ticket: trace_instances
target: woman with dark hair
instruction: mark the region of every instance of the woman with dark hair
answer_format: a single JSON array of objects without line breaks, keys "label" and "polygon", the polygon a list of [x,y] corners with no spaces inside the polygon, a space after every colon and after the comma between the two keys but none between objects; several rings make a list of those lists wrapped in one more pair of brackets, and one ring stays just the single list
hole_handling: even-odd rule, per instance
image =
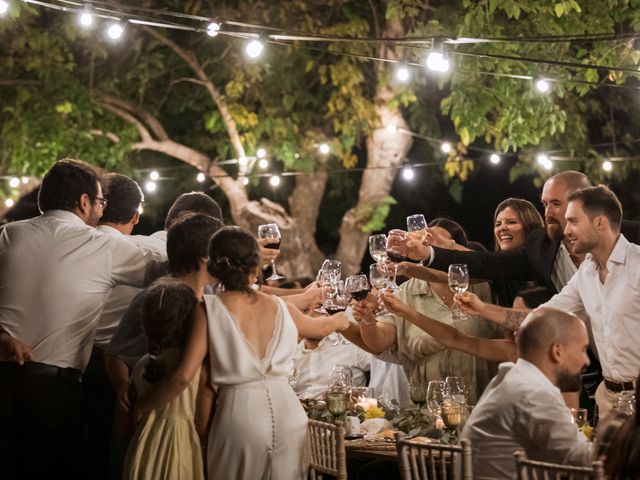
[{"label": "woman with dark hair", "polygon": [[[391,313],[374,317],[374,306],[366,302],[354,305],[354,314],[360,321],[360,334],[365,345],[375,354],[380,354],[391,349],[397,350],[400,357],[409,371],[409,382],[414,383],[427,383],[431,380],[443,380],[448,376],[466,377],[469,393],[469,401],[474,402],[489,380],[490,374],[487,362],[464,353],[448,349],[418,326],[400,315]],[[424,315],[451,326],[467,335],[483,337],[493,332],[489,324],[476,316],[466,320],[457,320],[452,316],[453,294],[446,283],[412,278],[402,284],[396,295],[399,301]],[[431,223],[433,230],[438,229],[439,234],[451,241],[462,244],[466,243],[466,236],[458,223],[447,219],[437,219]],[[487,283],[483,283],[470,286],[474,292],[488,299],[490,295]]]},{"label": "woman with dark hair", "polygon": [[230,478],[251,480],[261,478],[303,480],[307,474],[307,418],[288,381],[296,350],[298,337],[321,338],[333,332],[348,329],[349,321],[344,313],[318,318],[307,317],[294,307],[277,298],[251,288],[260,273],[260,261],[258,243],[250,233],[238,227],[225,227],[218,231],[210,240],[208,271],[218,282],[219,294],[204,296],[204,307],[197,307],[192,331],[180,366],[155,391],[151,397],[144,399],[143,409],[156,408],[175,397],[191,381],[208,351],[210,359],[211,381],[217,395],[216,411],[208,438],[207,455],[208,479]]}]

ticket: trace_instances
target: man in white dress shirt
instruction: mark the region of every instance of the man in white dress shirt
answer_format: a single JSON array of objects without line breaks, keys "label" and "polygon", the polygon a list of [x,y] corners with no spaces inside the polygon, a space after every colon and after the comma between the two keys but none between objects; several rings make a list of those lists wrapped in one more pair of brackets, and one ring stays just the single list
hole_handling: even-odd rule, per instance
[{"label": "man in white dress shirt", "polygon": [[572,415],[564,401],[560,391],[571,391],[580,385],[581,372],[589,363],[587,351],[589,341],[586,328],[581,320],[573,315],[550,308],[541,308],[532,311],[523,323],[518,337],[519,357],[516,363],[504,363],[500,365],[498,375],[492,380],[473,411],[462,432],[461,438],[470,440],[473,451],[474,479],[479,480],[511,479],[516,477],[514,454],[517,450],[524,450],[530,459],[564,464],[585,465],[591,460],[591,445],[572,421]]},{"label": "man in white dress shirt", "polygon": [[102,215],[105,204],[97,173],[90,165],[66,158],[54,164],[44,177],[39,192],[38,202],[43,215],[33,219],[7,224],[0,231],[0,399],[0,463],[5,478],[44,478],[62,472],[66,478],[84,478],[82,394],[80,377],[89,360],[97,322],[104,304],[112,288],[118,284],[144,286],[148,279],[166,267],[165,259],[126,240],[102,234],[94,228]]},{"label": "man in white dress shirt", "polygon": [[[630,243],[620,232],[622,208],[616,196],[606,187],[601,185],[580,190],[570,195],[566,215],[565,235],[575,253],[587,256],[576,273],[558,295],[543,305],[574,313],[585,312],[590,320],[590,327],[602,368],[604,380],[598,387],[595,397],[602,418],[608,413],[621,392],[634,390],[636,379],[640,370],[640,271],[640,246]],[[467,309],[499,323],[507,324],[518,317],[526,315],[526,310],[505,309],[480,302],[471,295],[464,294],[460,297]]]}]

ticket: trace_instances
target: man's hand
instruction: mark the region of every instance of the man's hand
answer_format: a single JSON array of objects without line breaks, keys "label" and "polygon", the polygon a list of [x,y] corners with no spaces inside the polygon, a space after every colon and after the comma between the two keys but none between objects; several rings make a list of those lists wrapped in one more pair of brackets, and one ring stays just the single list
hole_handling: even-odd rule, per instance
[{"label": "man's hand", "polygon": [[391,251],[408,258],[420,261],[425,261],[429,259],[430,253],[428,238],[422,241],[414,239],[407,235],[407,233],[401,230],[394,229],[388,233],[387,242],[387,251]]},{"label": "man's hand", "polygon": [[335,320],[337,325],[336,330],[337,332],[341,332],[349,329],[350,324],[348,316],[344,312],[340,312],[331,316],[331,318]]},{"label": "man's hand", "polygon": [[367,302],[357,302],[352,305],[354,319],[360,324],[368,325],[376,323],[375,322],[374,308]]},{"label": "man's hand", "polygon": [[395,314],[399,316],[404,317],[407,312],[409,307],[395,296],[392,292],[383,292],[380,298],[383,304],[389,312]]},{"label": "man's hand", "polygon": [[259,246],[260,253],[260,257],[262,264],[266,264],[271,262],[275,260],[279,254],[279,249],[266,248],[265,245],[277,243],[280,240],[271,238],[261,238],[257,239]]},{"label": "man's hand", "polygon": [[452,239],[442,233],[440,229],[431,228],[427,228],[427,233],[425,242],[430,245],[433,245],[441,248],[450,249],[454,248],[456,246],[456,242]]},{"label": "man's hand", "polygon": [[484,309],[486,305],[477,295],[471,292],[464,292],[455,294],[454,299],[456,304],[460,306],[461,310],[468,315],[477,315],[484,316]]},{"label": "man's hand", "polygon": [[5,332],[1,332],[0,335],[0,359],[11,362],[15,362],[23,366],[25,362],[33,360],[33,354],[31,348],[12,336]]}]

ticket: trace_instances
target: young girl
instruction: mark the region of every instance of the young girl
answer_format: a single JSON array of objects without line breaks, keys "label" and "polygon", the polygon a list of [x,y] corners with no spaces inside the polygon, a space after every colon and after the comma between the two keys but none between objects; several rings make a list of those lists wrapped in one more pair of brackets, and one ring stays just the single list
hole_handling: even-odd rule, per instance
[{"label": "young girl", "polygon": [[[203,437],[207,430],[213,401],[213,392],[207,385],[205,365],[201,372],[195,375],[180,395],[159,409],[150,411],[140,422],[129,446],[124,473],[124,479],[205,479],[199,432]],[[137,395],[143,395],[179,364],[191,327],[197,300],[192,289],[183,283],[168,279],[161,281],[149,289],[144,305],[144,326],[149,342],[149,353],[138,362],[133,370],[132,379]]]}]

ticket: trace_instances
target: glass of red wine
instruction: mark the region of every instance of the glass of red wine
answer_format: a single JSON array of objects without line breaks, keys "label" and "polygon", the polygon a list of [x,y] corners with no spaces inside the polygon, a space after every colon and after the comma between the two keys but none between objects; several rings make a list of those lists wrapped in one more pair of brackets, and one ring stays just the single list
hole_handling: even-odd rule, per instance
[{"label": "glass of red wine", "polygon": [[391,235],[387,237],[386,250],[388,260],[394,263],[398,263],[403,262],[409,260],[406,256],[401,250],[401,245],[405,243],[407,239],[407,235],[406,231],[401,233],[394,233],[393,237]]},{"label": "glass of red wine", "polygon": [[[351,294],[345,290],[345,281],[340,280],[332,296],[331,303],[325,306],[324,307],[325,311],[330,315],[345,311],[349,305],[351,298]],[[336,332],[336,339],[331,345],[335,346],[342,345],[348,345],[351,343],[340,334]]]},{"label": "glass of red wine", "polygon": [[[281,241],[281,235],[277,224],[273,223],[274,224],[264,224],[259,226],[258,231],[258,238],[266,238],[272,240],[264,246],[266,248],[279,249]],[[275,265],[275,260],[271,260],[272,275],[265,280],[269,281],[285,279],[286,277],[278,274]]]},{"label": "glass of red wine", "polygon": [[366,275],[361,274],[357,275],[352,275],[346,278],[345,283],[345,291],[350,294],[353,299],[359,302],[365,300],[370,290],[370,286]]}]

